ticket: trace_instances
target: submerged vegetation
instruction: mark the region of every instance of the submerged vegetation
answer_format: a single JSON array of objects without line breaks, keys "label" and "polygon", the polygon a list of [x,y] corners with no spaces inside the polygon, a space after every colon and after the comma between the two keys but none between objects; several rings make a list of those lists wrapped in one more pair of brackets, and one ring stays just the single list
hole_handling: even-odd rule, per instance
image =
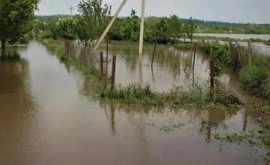
[{"label": "submerged vegetation", "polygon": [[[78,38],[84,46],[93,45],[93,41],[101,34],[104,29],[110,15],[111,7],[98,0],[90,0],[88,1],[82,1],[79,6],[81,14],[73,19],[62,19],[56,24],[42,24],[44,31],[43,40],[45,44],[52,45],[59,55],[60,59],[69,62],[82,69],[84,73],[92,75],[94,73],[98,75],[94,68],[83,63],[74,57],[70,57],[65,51],[69,50],[68,40]],[[159,93],[153,92],[149,86],[143,87],[139,85],[131,85],[126,87],[105,85],[107,83],[101,83],[101,85],[96,85],[96,93],[99,97],[104,98],[112,99],[127,103],[160,106],[195,107],[217,106],[221,105],[229,107],[232,105],[239,105],[240,101],[236,98],[221,91],[216,89],[214,93],[209,94],[209,90],[199,88],[195,85],[187,89],[181,88],[174,88],[170,93]],[[168,18],[158,18],[154,17],[146,19],[146,25],[144,40],[148,42],[157,43],[169,43],[173,44],[177,43],[176,47],[180,49],[199,49],[210,55],[210,59],[214,62],[215,76],[219,76],[226,71],[233,70],[235,63],[235,54],[231,52],[233,50],[227,44],[207,43],[203,41],[198,43],[193,43],[193,34],[196,28],[194,20],[191,18],[188,20],[180,19],[177,15],[173,15]],[[268,88],[269,84],[268,75],[267,71],[263,70],[250,69],[245,66],[247,62],[246,58],[239,58],[245,53],[239,54],[240,50],[237,50],[239,59],[237,67],[240,71],[240,83],[242,88],[248,92],[266,98],[270,97]],[[140,18],[136,15],[136,11],[132,9],[130,17],[124,18],[119,18],[115,23],[116,25],[109,32],[108,37],[112,39],[134,41],[138,41],[139,37],[139,24]],[[65,46],[59,42],[49,38],[59,38],[65,41]],[[100,24],[93,20],[94,15],[98,15]],[[91,28],[87,30],[83,30],[87,24],[91,24]],[[260,65],[260,60],[254,60],[254,64]],[[56,27],[57,30],[51,30],[54,28],[46,28],[46,26],[52,27]],[[191,42],[185,42],[186,38],[190,38]],[[186,61],[187,64],[191,65],[192,61]],[[184,41],[179,41],[179,38],[184,38]],[[54,45],[53,42],[58,42],[59,45]]]},{"label": "submerged vegetation", "polygon": [[223,109],[234,108],[242,104],[236,97],[235,97],[223,91],[219,90],[220,89],[215,90],[214,94],[212,98],[208,96],[208,92],[207,88],[204,88],[198,85],[192,85],[188,88],[178,87],[174,87],[170,92],[166,93],[159,93],[152,91],[149,85],[143,87],[138,84],[134,85],[134,84],[126,87],[122,87],[121,85],[114,87],[108,86],[100,88],[97,91],[98,97],[116,100],[124,103],[133,104],[138,104],[154,106],[167,106],[177,108],[204,108],[208,109],[214,108]]},{"label": "submerged vegetation", "polygon": [[[99,97],[113,99],[129,103],[159,106],[185,106],[196,107],[217,106],[221,105],[229,107],[232,105],[239,105],[240,103],[238,99],[217,89],[212,93],[205,89],[201,89],[194,85],[187,89],[178,87],[173,89],[168,93],[159,93],[153,92],[149,86],[144,87],[137,85],[131,85],[127,87],[115,86],[106,85],[99,75],[97,69],[84,63],[78,59],[69,55],[70,40],[78,39],[83,46],[93,46],[95,41],[102,33],[111,18],[111,6],[103,4],[102,0],[82,0],[78,6],[80,14],[72,18],[67,18],[63,16],[59,19],[47,17],[38,17],[33,26],[33,32],[42,38],[43,43],[56,52],[59,56],[60,60],[68,62],[81,69],[84,73],[98,78],[101,83],[97,85],[96,93]],[[197,48],[210,55],[210,59],[214,62],[215,76],[219,76],[226,71],[233,70],[234,68],[236,56],[232,51],[232,47],[226,44],[211,43],[207,43],[203,40],[197,43],[193,42],[194,36],[194,32],[205,32],[213,27],[218,33],[222,29],[228,32],[233,33],[236,28],[223,28],[227,26],[227,23],[205,22],[192,19],[182,19],[175,15],[172,15],[164,18],[152,17],[147,18],[145,22],[145,30],[144,41],[151,43],[168,44],[170,43],[180,49],[193,49],[196,51]],[[247,92],[253,95],[261,97],[270,100],[269,58],[253,55],[251,60],[248,57],[250,53],[242,52],[238,45],[237,49],[238,57],[237,73],[239,70],[240,83],[240,87]],[[136,15],[136,11],[132,10],[129,17],[116,19],[115,25],[109,32],[107,37],[111,39],[120,40],[138,41],[139,37],[139,32],[140,18]],[[233,24],[233,27],[242,27],[242,33],[248,33],[247,29],[250,25]],[[261,31],[268,32],[264,30],[268,25],[257,25]],[[35,9],[37,1],[30,1],[34,3],[31,6],[31,10]],[[185,63],[190,66],[192,65],[192,60],[186,60]],[[29,18],[26,22],[32,19],[33,13],[29,13]],[[191,42],[186,42],[187,37]],[[247,64],[252,61],[252,65]],[[253,33],[261,33],[257,31]],[[213,94],[213,97],[208,96]]]},{"label": "submerged vegetation", "polygon": [[225,92],[218,89],[214,91],[214,97],[209,97],[208,91],[206,87],[205,88],[198,85],[192,85],[188,88],[176,87],[172,89],[169,93],[158,93],[153,91],[149,85],[143,87],[137,84],[130,85],[126,87],[118,86],[112,86],[107,84],[100,76],[97,70],[93,66],[88,66],[84,63],[78,59],[69,55],[66,51],[64,45],[59,41],[51,39],[42,39],[43,43],[50,49],[56,51],[57,55],[58,55],[60,60],[68,62],[81,70],[84,74],[93,77],[97,82],[92,86],[93,92],[89,95],[105,99],[110,99],[118,101],[129,104],[138,104],[150,106],[166,106],[178,108],[210,108],[226,109],[235,108],[242,103],[235,97]]},{"label": "submerged vegetation", "polygon": [[42,43],[46,45],[50,50],[55,51],[55,52],[58,56],[60,60],[64,62],[68,62],[76,67],[80,68],[81,71],[86,75],[91,75],[99,79],[99,73],[97,69],[91,66],[88,66],[80,60],[76,58],[69,55],[66,50],[64,44],[59,41],[51,39],[42,39]]}]

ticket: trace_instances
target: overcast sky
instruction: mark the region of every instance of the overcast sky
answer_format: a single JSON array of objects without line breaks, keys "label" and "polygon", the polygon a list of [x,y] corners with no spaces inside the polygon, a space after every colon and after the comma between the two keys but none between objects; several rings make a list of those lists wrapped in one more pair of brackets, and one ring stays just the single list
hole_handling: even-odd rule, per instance
[{"label": "overcast sky", "polygon": [[[175,14],[182,18],[188,18],[192,16],[197,19],[205,20],[209,20],[230,22],[253,23],[270,23],[270,0],[146,0],[146,16],[169,16]],[[74,7],[74,14],[78,13],[77,11],[77,7],[80,1],[81,0],[41,0],[39,7],[39,11],[36,12],[36,14],[41,15],[64,14],[71,14],[69,9],[71,5]],[[131,9],[134,9],[138,12],[140,12],[141,4],[141,0],[128,0],[125,6],[120,15],[121,16],[126,16],[130,14]],[[112,13],[113,15],[121,3],[123,0],[103,0],[103,3],[108,3],[106,4],[112,5]]]}]

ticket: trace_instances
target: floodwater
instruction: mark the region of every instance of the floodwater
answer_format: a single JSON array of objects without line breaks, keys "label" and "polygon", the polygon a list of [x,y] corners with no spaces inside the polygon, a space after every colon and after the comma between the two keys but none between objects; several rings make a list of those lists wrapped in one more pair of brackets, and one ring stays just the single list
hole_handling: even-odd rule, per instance
[{"label": "floodwater", "polygon": [[193,35],[198,36],[205,36],[212,37],[225,38],[240,39],[244,40],[255,39],[267,40],[265,41],[270,40],[270,35],[268,34],[226,34],[210,33],[196,33]]},{"label": "floodwater", "polygon": [[[159,109],[130,105],[119,104],[98,100],[93,100],[85,95],[92,82],[75,68],[58,60],[55,54],[48,50],[42,44],[32,40],[28,45],[19,47],[15,50],[8,47],[8,56],[1,56],[0,69],[0,165],[57,165],[61,164],[72,165],[96,164],[101,165],[105,164],[116,165],[161,165],[165,164],[172,165],[183,164],[187,165],[198,164],[206,165],[227,164],[265,164],[268,159],[268,149],[261,145],[252,146],[249,142],[230,142],[218,139],[234,133],[243,135],[254,136],[253,140],[260,144],[258,132],[261,128],[259,124],[242,109],[225,111],[213,110],[191,110]],[[174,72],[168,63],[164,62],[157,66],[155,74],[158,80],[159,71],[161,65],[166,68],[168,73]],[[127,63],[127,67],[138,69],[135,64]],[[89,57],[90,61],[95,57]],[[172,77],[173,73],[167,76]],[[172,80],[168,77],[167,81]],[[196,57],[201,59],[205,57]]]},{"label": "floodwater", "polygon": [[[270,35],[266,34],[224,34],[206,33],[197,33],[193,35],[199,36],[210,37],[224,38],[239,39],[244,40],[255,39],[259,39],[267,41],[270,40]],[[270,46],[265,44],[261,42],[252,42],[252,51],[255,52],[265,55],[270,56]],[[246,42],[239,42],[241,45],[247,48],[248,47],[248,43]],[[220,42],[223,43],[228,43],[226,42]]]},{"label": "floodwater", "polygon": [[[144,54],[141,61],[138,54],[138,46],[134,43],[118,42],[114,41],[109,44],[108,67],[104,61],[103,70],[105,77],[109,78],[112,74],[112,59],[115,54],[117,58],[116,67],[116,77],[115,83],[123,86],[127,86],[131,84],[135,84],[150,85],[153,90],[160,92],[169,92],[174,86],[191,87],[194,83],[199,85],[208,86],[210,77],[209,65],[210,65],[208,56],[197,49],[196,53],[193,51],[181,51],[171,47],[167,47],[163,45],[157,45],[155,56],[153,62],[153,67],[151,67],[154,45],[145,45]],[[94,65],[101,71],[99,52],[103,52],[103,59],[106,60],[106,45],[104,44],[99,48],[98,53],[90,57],[85,55],[85,50],[74,43],[70,53],[84,61],[90,65]]]}]

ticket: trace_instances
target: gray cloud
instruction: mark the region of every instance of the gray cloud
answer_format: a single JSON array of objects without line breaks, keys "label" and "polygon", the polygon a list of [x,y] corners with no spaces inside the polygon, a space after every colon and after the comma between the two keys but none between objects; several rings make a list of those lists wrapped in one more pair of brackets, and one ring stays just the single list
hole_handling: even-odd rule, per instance
[{"label": "gray cloud", "polygon": [[[146,16],[169,16],[175,14],[182,18],[186,18],[193,17],[198,19],[207,20],[223,21],[230,22],[253,23],[270,23],[270,0],[146,0]],[[75,13],[77,13],[77,6],[80,0],[41,0],[39,7],[40,10],[35,13],[40,15],[63,14],[69,14],[70,10],[69,9],[71,5],[75,8]],[[141,0],[129,0],[120,15],[125,16],[129,15],[131,9],[135,9],[139,14],[141,5]],[[103,0],[103,2],[112,5],[113,9],[112,13],[114,13],[120,4],[121,4],[122,0]]]}]

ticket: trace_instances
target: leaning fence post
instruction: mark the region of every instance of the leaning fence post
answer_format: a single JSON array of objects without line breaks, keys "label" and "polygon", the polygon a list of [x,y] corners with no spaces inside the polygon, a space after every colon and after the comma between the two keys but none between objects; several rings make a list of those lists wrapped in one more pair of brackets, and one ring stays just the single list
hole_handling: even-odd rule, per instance
[{"label": "leaning fence post", "polygon": [[115,77],[116,73],[115,75],[116,67],[116,57],[114,54],[112,64],[112,86],[116,85],[115,84]]}]

